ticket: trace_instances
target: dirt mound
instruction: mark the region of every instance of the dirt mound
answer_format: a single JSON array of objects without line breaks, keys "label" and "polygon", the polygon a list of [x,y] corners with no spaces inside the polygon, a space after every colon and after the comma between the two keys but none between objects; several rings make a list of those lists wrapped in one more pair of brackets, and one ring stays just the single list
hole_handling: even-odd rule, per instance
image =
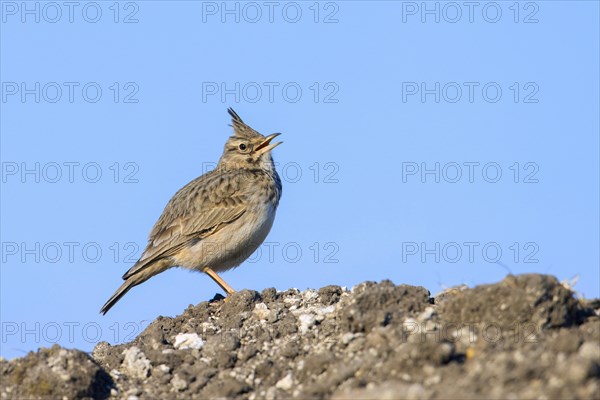
[{"label": "dirt mound", "polygon": [[55,347],[0,364],[2,399],[27,398],[159,398],[321,398],[352,399],[375,398],[600,398],[600,301],[579,301],[552,276],[532,275],[508,276],[498,284],[449,289],[433,299],[425,288],[393,284],[388,281],[363,283],[348,291],[336,286],[300,292],[291,288],[283,293],[270,288],[261,293],[246,290],[236,293],[227,301],[204,302],[190,307],[176,318],[159,317],[131,343],[113,346],[101,341],[90,356],[82,352]]}]

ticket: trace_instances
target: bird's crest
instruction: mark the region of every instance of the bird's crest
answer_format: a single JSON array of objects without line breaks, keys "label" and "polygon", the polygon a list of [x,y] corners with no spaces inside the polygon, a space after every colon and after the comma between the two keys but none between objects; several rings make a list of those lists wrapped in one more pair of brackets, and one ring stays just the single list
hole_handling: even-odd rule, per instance
[{"label": "bird's crest", "polygon": [[228,112],[232,118],[232,123],[230,126],[234,127],[234,132],[235,136],[239,137],[248,138],[258,136],[263,136],[245,123],[243,121],[239,115],[231,108],[228,108]]}]

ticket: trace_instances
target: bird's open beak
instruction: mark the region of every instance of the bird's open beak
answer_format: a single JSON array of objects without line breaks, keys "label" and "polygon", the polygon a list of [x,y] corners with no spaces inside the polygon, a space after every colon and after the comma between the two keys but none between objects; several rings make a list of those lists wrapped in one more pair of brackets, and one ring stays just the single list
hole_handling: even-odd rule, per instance
[{"label": "bird's open beak", "polygon": [[283,143],[284,142],[279,142],[271,144],[270,143],[273,139],[281,134],[282,133],[275,133],[266,137],[266,139],[255,148],[255,151],[259,153],[260,154],[266,153],[270,151],[277,146]]}]

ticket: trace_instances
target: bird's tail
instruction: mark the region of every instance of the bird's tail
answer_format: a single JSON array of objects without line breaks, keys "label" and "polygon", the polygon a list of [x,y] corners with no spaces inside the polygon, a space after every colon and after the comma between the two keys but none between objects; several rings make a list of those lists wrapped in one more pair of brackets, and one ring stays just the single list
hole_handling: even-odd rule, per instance
[{"label": "bird's tail", "polygon": [[128,291],[132,288],[144,282],[153,276],[168,269],[171,265],[165,260],[160,260],[145,268],[137,273],[130,276],[124,282],[111,297],[101,308],[100,313],[105,315]]}]

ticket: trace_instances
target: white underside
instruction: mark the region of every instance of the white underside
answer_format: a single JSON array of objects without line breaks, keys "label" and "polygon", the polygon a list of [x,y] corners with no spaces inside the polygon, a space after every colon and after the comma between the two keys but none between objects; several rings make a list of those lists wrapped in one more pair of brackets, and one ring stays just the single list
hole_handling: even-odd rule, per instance
[{"label": "white underside", "polygon": [[265,240],[272,227],[276,211],[275,207],[270,204],[248,210],[238,219],[232,223],[227,225],[212,235],[201,240],[187,251],[176,258],[177,264],[185,268],[200,270],[207,267],[217,272],[230,269],[239,265],[251,255]]}]

